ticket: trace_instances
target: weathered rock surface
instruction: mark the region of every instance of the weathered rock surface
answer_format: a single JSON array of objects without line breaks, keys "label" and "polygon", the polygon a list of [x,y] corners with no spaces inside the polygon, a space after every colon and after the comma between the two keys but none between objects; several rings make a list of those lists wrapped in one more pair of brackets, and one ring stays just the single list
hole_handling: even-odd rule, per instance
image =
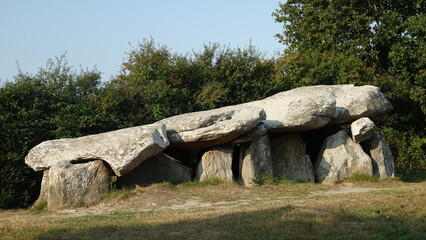
[{"label": "weathered rock surface", "polygon": [[352,138],[354,141],[358,143],[367,140],[371,138],[375,135],[375,125],[373,121],[367,117],[363,117],[355,121],[351,124],[351,128]]},{"label": "weathered rock surface", "polygon": [[187,148],[199,148],[225,144],[228,143],[239,136],[248,132],[257,126],[261,120],[265,119],[265,114],[262,108],[254,106],[240,107],[242,106],[231,106],[212,110],[189,113],[176,116],[161,120],[160,123],[166,124],[168,138],[172,146]]},{"label": "weathered rock surface", "polygon": [[385,97],[378,87],[367,85],[362,86],[346,85],[333,85],[331,86],[313,86],[313,88],[327,88],[334,94],[336,102],[336,114],[330,123],[337,124],[351,122],[362,117],[372,117],[384,114],[392,110],[393,108],[390,102]]},{"label": "weathered rock surface", "polygon": [[264,109],[267,117],[264,121],[269,132],[292,131],[305,131],[319,128],[331,124],[336,124],[350,122],[362,117],[371,117],[383,114],[393,109],[392,106],[377,87],[372,86],[336,85],[320,85],[312,86],[302,87],[279,93],[265,99],[238,105],[236,106],[256,106]]},{"label": "weathered rock surface", "polygon": [[99,134],[70,139],[63,139],[47,141],[43,142],[32,149],[27,156],[25,160],[26,164],[37,171],[49,169],[53,165],[58,162],[75,162],[100,159],[106,161],[110,166],[116,175],[120,176],[130,171],[136,167],[142,162],[148,158],[157,154],[167,147],[169,144],[166,134],[165,126],[161,124],[152,124],[113,131]]},{"label": "weathered rock surface", "polygon": [[235,139],[230,143],[233,144],[239,144],[248,142],[252,142],[266,135],[268,130],[265,123],[261,122],[258,125],[249,132]]},{"label": "weathered rock surface", "polygon": [[292,131],[303,131],[320,128],[328,124],[335,114],[336,110],[336,103],[333,93],[326,88],[319,88],[303,87],[279,93],[265,99],[240,105],[241,106],[256,106],[264,109],[266,116],[264,122],[269,132]]},{"label": "weathered rock surface", "polygon": [[271,144],[273,164],[274,176],[283,177],[289,180],[292,180],[300,182],[311,182],[315,181],[313,166],[308,155],[306,155],[306,145],[299,134],[296,133],[292,134],[284,134],[272,137],[270,140]]},{"label": "weathered rock surface", "polygon": [[268,136],[264,136],[250,143],[243,144],[241,148],[240,155],[240,173],[239,180],[242,185],[247,186],[251,186],[255,184],[253,181],[254,179],[259,178],[263,175],[273,175],[272,165],[271,150]]},{"label": "weathered rock surface", "polygon": [[333,183],[358,173],[372,176],[373,172],[371,158],[363,151],[361,146],[353,141],[346,132],[342,130],[326,139],[323,144],[318,158],[315,164],[315,171],[316,181],[320,183]]},{"label": "weathered rock surface", "polygon": [[48,196],[49,178],[49,170],[47,170],[43,172],[43,176],[41,184],[40,194],[37,200],[36,199],[36,203],[46,202],[46,204],[48,200]]},{"label": "weathered rock surface", "polygon": [[38,202],[43,201],[47,201],[49,210],[54,210],[72,207],[76,207],[95,204],[98,203],[102,195],[108,191],[110,176],[108,169],[101,160],[97,160],[85,163],[73,164],[66,162],[59,162],[55,164],[48,170],[44,174],[41,193]]},{"label": "weathered rock surface", "polygon": [[233,177],[232,169],[233,149],[231,146],[217,146],[208,151],[203,154],[202,158],[197,167],[196,174],[196,180],[202,181],[212,177],[218,178],[220,179],[232,181]]},{"label": "weathered rock surface", "polygon": [[165,154],[161,153],[144,161],[137,167],[122,177],[118,178],[117,182],[117,186],[127,188],[136,186],[146,186],[154,183],[169,182],[176,183],[174,184],[191,181],[191,170],[186,166],[181,164],[175,159]]},{"label": "weathered rock surface", "polygon": [[[372,86],[336,85],[329,86],[322,85],[297,88],[276,94],[262,100],[211,110],[184,114],[165,119],[159,122],[166,124],[168,136],[172,146],[187,148],[199,148],[227,144],[234,140],[233,144],[252,141],[262,136],[267,132],[304,131],[318,129],[331,124],[337,124],[352,121],[362,117],[370,117],[382,114],[391,110],[392,106],[377,87]],[[264,124],[256,128],[260,121]]]},{"label": "weathered rock surface", "polygon": [[384,133],[376,131],[374,136],[368,143],[370,150],[370,154],[373,161],[373,174],[375,177],[382,178],[393,177],[395,176],[395,172],[394,159],[390,149],[387,144]]}]

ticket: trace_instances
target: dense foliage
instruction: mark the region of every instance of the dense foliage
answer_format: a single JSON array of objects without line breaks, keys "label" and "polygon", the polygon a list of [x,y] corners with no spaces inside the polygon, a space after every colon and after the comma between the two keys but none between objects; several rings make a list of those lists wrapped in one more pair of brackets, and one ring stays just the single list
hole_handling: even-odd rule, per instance
[{"label": "dense foliage", "polygon": [[284,24],[284,31],[277,37],[288,46],[283,55],[268,59],[252,45],[242,49],[232,49],[214,44],[204,46],[201,51],[185,55],[173,54],[167,47],[158,45],[152,40],[146,40],[131,48],[120,72],[108,82],[100,82],[100,72],[95,69],[75,71],[69,67],[64,56],[50,61],[34,75],[20,72],[13,81],[0,86],[0,208],[21,207],[29,205],[37,198],[41,176],[25,165],[24,158],[30,149],[41,142],[50,139],[80,136],[149,123],[180,113],[210,109],[260,99],[281,91],[306,85],[351,83],[359,85],[368,84],[379,86],[395,107],[392,113],[375,120],[386,134],[395,157],[398,169],[410,171],[415,169],[426,170],[426,93],[426,18],[424,1],[372,1],[350,0],[329,1],[323,0],[287,0],[274,13],[276,20]]},{"label": "dense foliage", "polygon": [[244,49],[236,49],[222,48],[216,44],[205,46],[203,50],[190,56],[173,54],[167,47],[157,45],[151,40],[140,43],[129,52],[127,61],[123,65],[121,71],[114,79],[106,84],[104,92],[108,96],[104,98],[103,107],[110,114],[119,120],[117,124],[127,121],[127,125],[135,125],[153,122],[166,117],[182,113],[215,108],[262,98],[276,90],[271,77],[274,73],[275,65],[273,60],[264,59],[261,53],[251,46]]},{"label": "dense foliage", "polygon": [[100,73],[95,70],[91,71],[83,70],[79,73],[73,71],[68,67],[64,57],[56,58],[56,62],[49,60],[46,67],[42,69],[35,75],[20,73],[15,77],[15,81],[7,83],[0,88],[0,208],[26,206],[32,202],[39,192],[39,182],[41,176],[25,165],[24,158],[30,149],[41,142],[50,139],[73,137],[96,133],[103,130],[102,118],[97,117],[95,100],[100,82]]},{"label": "dense foliage", "polygon": [[426,169],[426,29],[426,2],[422,0],[405,1],[393,0],[366,1],[360,0],[339,0],[335,1],[319,0],[289,0],[279,6],[273,14],[278,22],[284,23],[284,32],[277,35],[281,42],[288,46],[279,67],[285,72],[284,81],[290,81],[292,86],[351,83],[356,84],[369,84],[379,86],[395,107],[389,115],[376,120],[385,132],[394,154],[397,158],[397,167],[401,170]]},{"label": "dense foliage", "polygon": [[152,39],[141,43],[131,49],[120,73],[110,81],[101,83],[100,74],[96,69],[75,71],[70,68],[63,56],[54,61],[49,60],[46,67],[41,69],[34,75],[21,72],[15,77],[15,81],[4,84],[0,89],[0,154],[0,208],[21,207],[30,205],[38,196],[41,176],[25,165],[24,159],[30,149],[45,140],[81,136],[122,128],[151,123],[166,117],[186,112],[208,109],[259,99],[278,91],[272,77],[275,71],[274,60],[265,59],[254,47],[250,46],[245,49],[235,49],[223,48],[216,44],[205,46],[203,50],[190,56],[173,54],[167,47],[156,45]]}]

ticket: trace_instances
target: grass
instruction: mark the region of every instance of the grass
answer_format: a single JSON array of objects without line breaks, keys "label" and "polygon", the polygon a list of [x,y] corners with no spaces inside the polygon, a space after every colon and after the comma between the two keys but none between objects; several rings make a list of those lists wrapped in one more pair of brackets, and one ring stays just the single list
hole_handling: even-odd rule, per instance
[{"label": "grass", "polygon": [[206,179],[201,181],[193,181],[179,184],[179,186],[183,187],[187,187],[191,188],[198,187],[215,186],[224,185],[237,186],[237,184],[235,182],[228,180],[221,179],[216,177],[210,177]]},{"label": "grass", "polygon": [[[426,210],[424,201],[426,197],[426,182],[405,183],[400,181],[384,181],[370,182],[369,179],[356,178],[353,186],[370,187],[377,190],[373,191],[338,194],[325,194],[330,190],[337,190],[341,184],[330,186],[307,183],[297,183],[285,181],[264,181],[263,185],[252,188],[244,188],[228,182],[212,181],[208,183],[170,185],[166,183],[157,184],[151,187],[126,190],[122,193],[115,193],[104,200],[99,206],[77,209],[78,213],[85,213],[100,209],[107,204],[112,211],[86,215],[58,213],[52,212],[41,215],[27,210],[0,214],[0,238],[9,239],[426,239]],[[129,210],[130,206],[139,207],[137,211]],[[158,205],[146,208],[147,204],[153,203]],[[187,205],[196,200],[197,205]],[[185,208],[175,208],[176,204]],[[321,195],[311,194],[319,191]]]},{"label": "grass", "polygon": [[41,202],[37,202],[33,204],[30,208],[30,212],[31,211],[35,213],[44,213],[48,211],[47,206],[47,202],[43,202],[45,201]]},{"label": "grass", "polygon": [[347,181],[352,182],[367,182],[372,183],[380,181],[379,179],[373,176],[360,173],[358,173],[346,178],[341,182]]},{"label": "grass", "polygon": [[253,180],[254,183],[258,185],[277,184],[296,184],[300,182],[298,182],[286,179],[282,177],[277,177],[270,175],[262,175],[260,178],[254,179]]},{"label": "grass", "polygon": [[101,197],[101,201],[105,201],[111,199],[119,199],[124,200],[136,194],[136,193],[135,189],[113,189],[109,191],[102,196]]}]

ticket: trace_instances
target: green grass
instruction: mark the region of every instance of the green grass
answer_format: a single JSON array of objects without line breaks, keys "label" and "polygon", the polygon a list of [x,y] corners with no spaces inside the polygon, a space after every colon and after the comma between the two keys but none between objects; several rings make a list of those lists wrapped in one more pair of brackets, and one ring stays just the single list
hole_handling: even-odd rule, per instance
[{"label": "green grass", "polygon": [[237,184],[235,182],[218,178],[216,177],[211,177],[201,181],[194,181],[178,184],[179,187],[183,187],[194,188],[200,187],[215,186],[222,185],[237,186]]},{"label": "green grass", "polygon": [[408,173],[407,172],[403,172],[397,173],[398,178],[402,181],[407,182],[414,182],[412,183],[418,182],[422,182],[426,181],[426,171],[422,171],[418,170],[417,171],[413,171]]},{"label": "green grass", "polygon": [[344,207],[327,208],[320,211],[304,211],[301,207],[289,205],[252,211],[237,211],[223,212],[213,215],[211,210],[202,212],[179,212],[175,211],[169,212],[129,213],[116,213],[107,215],[89,216],[62,220],[54,223],[50,223],[48,228],[25,228],[15,236],[22,239],[33,237],[37,239],[220,239],[354,239],[425,239],[426,233],[420,228],[426,224],[423,219],[405,219],[397,215],[387,215],[386,210],[381,213],[374,209],[356,209]]},{"label": "green grass", "polygon": [[277,184],[296,184],[300,182],[286,179],[282,177],[277,177],[270,175],[262,175],[260,178],[254,179],[253,180],[254,183],[258,185],[263,185],[272,184],[276,185]]},{"label": "green grass", "polygon": [[373,176],[368,175],[360,173],[358,173],[346,178],[342,181],[340,182],[352,182],[356,183],[361,182],[365,182],[374,183],[379,181],[379,179]]},{"label": "green grass", "polygon": [[384,187],[376,191],[315,196],[310,193],[338,188],[339,184],[331,186],[309,183],[298,183],[268,178],[263,184],[253,188],[243,188],[233,183],[214,180],[203,182],[172,185],[164,182],[147,188],[118,191],[108,196],[107,203],[135,205],[154,202],[159,206],[168,206],[169,201],[183,204],[188,200],[197,199],[203,203],[222,203],[229,201],[236,203],[243,199],[247,204],[221,205],[213,205],[202,208],[198,207],[177,210],[156,208],[138,211],[116,210],[110,213],[81,216],[75,215],[70,216],[53,212],[42,214],[22,210],[5,217],[0,214],[0,238],[9,239],[159,239],[369,239],[426,239],[426,209],[423,204],[426,197],[426,183],[404,183],[400,181],[388,182],[382,186],[381,182],[369,182],[361,179],[363,187]]},{"label": "green grass", "polygon": [[101,197],[101,201],[105,201],[118,198],[123,200],[128,198],[136,194],[137,191],[134,189],[113,189],[109,191],[102,196]]},{"label": "green grass", "polygon": [[46,212],[48,211],[47,206],[47,202],[38,202],[34,203],[30,208],[30,211],[37,213],[41,213]]}]

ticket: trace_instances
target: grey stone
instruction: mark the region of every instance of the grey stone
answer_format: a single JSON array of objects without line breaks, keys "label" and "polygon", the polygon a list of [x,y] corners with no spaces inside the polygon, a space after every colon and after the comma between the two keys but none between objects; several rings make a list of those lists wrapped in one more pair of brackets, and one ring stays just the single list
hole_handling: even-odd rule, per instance
[{"label": "grey stone", "polygon": [[336,103],[336,113],[331,122],[333,124],[337,124],[353,122],[353,121],[362,117],[372,117],[384,114],[392,110],[393,108],[391,104],[382,93],[378,87],[367,85],[362,86],[346,85],[333,85],[326,87],[331,91],[335,97]]},{"label": "grey stone", "polygon": [[45,202],[47,203],[48,199],[48,195],[49,179],[49,170],[47,170],[43,172],[43,178],[42,178],[40,194],[38,198],[35,203],[35,204]]},{"label": "grey stone", "polygon": [[321,150],[315,165],[315,171],[316,181],[319,183],[333,183],[344,179],[358,173],[372,176],[373,172],[371,158],[363,151],[361,146],[350,138],[346,132],[342,130],[335,134],[326,138],[321,148]]},{"label": "grey stone", "polygon": [[171,144],[171,147],[190,148],[203,148],[213,146],[226,144],[230,142],[234,139],[248,132],[257,126],[261,120],[265,119],[265,114],[262,108],[251,106],[244,107],[238,106],[231,106],[212,110],[189,113],[176,116],[159,121],[167,126],[167,134]]},{"label": "grey stone", "polygon": [[108,191],[110,176],[108,169],[101,160],[98,160],[85,163],[72,164],[68,162],[59,162],[55,164],[47,171],[46,178],[43,182],[42,191],[42,196],[38,199],[47,201],[49,211],[50,210],[54,210],[92,205],[98,203],[102,195]]},{"label": "grey stone", "polygon": [[196,174],[196,180],[202,181],[212,177],[231,181],[233,180],[232,165],[233,154],[233,150],[231,146],[217,146],[208,151],[203,154],[202,158],[197,167]]},{"label": "grey stone", "polygon": [[394,159],[391,151],[387,144],[385,137],[383,132],[376,131],[374,137],[370,140],[368,144],[370,149],[370,154],[373,161],[373,175],[378,178],[382,178],[393,177],[395,176],[395,172]]},{"label": "grey stone", "polygon": [[265,99],[238,105],[236,106],[256,106],[264,109],[266,114],[266,119],[263,121],[266,125],[268,132],[284,132],[304,131],[322,128],[327,125],[351,122],[362,117],[371,117],[380,115],[388,112],[392,110],[392,106],[378,88],[374,86],[357,86],[349,85],[323,85],[302,87],[279,93]]},{"label": "grey stone", "polygon": [[311,182],[315,181],[313,166],[308,155],[306,155],[306,145],[299,134],[294,133],[292,134],[283,134],[276,136],[270,138],[271,144],[273,164],[274,176],[286,178],[286,179],[301,182]]},{"label": "grey stone", "polygon": [[108,163],[118,177],[130,171],[142,162],[152,156],[156,155],[168,146],[169,142],[167,138],[165,126],[161,124],[151,124],[142,126],[123,129],[104,133],[76,138],[53,140],[43,142],[31,149],[25,160],[26,164],[37,171],[48,169],[57,162],[77,162],[100,159]]},{"label": "grey stone", "polygon": [[373,121],[367,117],[363,117],[355,121],[351,124],[351,128],[352,138],[354,141],[358,143],[367,140],[371,138],[375,135],[375,125]]},{"label": "grey stone", "polygon": [[191,181],[191,171],[188,166],[183,165],[175,159],[163,153],[160,153],[144,161],[137,167],[125,175],[118,178],[117,183],[118,187],[127,188],[136,186],[146,186],[154,183],[169,182],[176,183],[174,184]]},{"label": "grey stone", "polygon": [[[391,110],[392,106],[377,87],[371,86],[337,85],[322,85],[316,86],[302,87],[279,93],[265,99],[217,109],[206,111],[183,114],[159,121],[166,124],[168,136],[172,146],[187,148],[200,148],[231,143],[234,144],[252,141],[264,135],[265,131],[270,132],[286,132],[305,131],[322,128],[327,125],[351,122],[362,117],[370,117],[383,114]],[[263,125],[257,125],[261,121]]]},{"label": "grey stone", "polygon": [[254,128],[249,132],[239,137],[231,142],[231,144],[239,144],[248,142],[252,142],[258,139],[267,135],[267,130],[268,130],[265,123],[261,122]]},{"label": "grey stone", "polygon": [[243,144],[240,151],[240,173],[239,180],[242,185],[247,186],[251,186],[255,184],[253,180],[259,178],[263,175],[273,175],[272,167],[271,150],[268,136],[264,136],[252,142]]},{"label": "grey stone", "polygon": [[256,106],[264,109],[266,116],[264,122],[269,132],[296,131],[303,131],[321,128],[329,123],[334,116],[336,111],[336,102],[332,93],[326,88],[320,88],[302,87],[279,93],[265,99],[253,102],[242,104],[242,106]]}]

